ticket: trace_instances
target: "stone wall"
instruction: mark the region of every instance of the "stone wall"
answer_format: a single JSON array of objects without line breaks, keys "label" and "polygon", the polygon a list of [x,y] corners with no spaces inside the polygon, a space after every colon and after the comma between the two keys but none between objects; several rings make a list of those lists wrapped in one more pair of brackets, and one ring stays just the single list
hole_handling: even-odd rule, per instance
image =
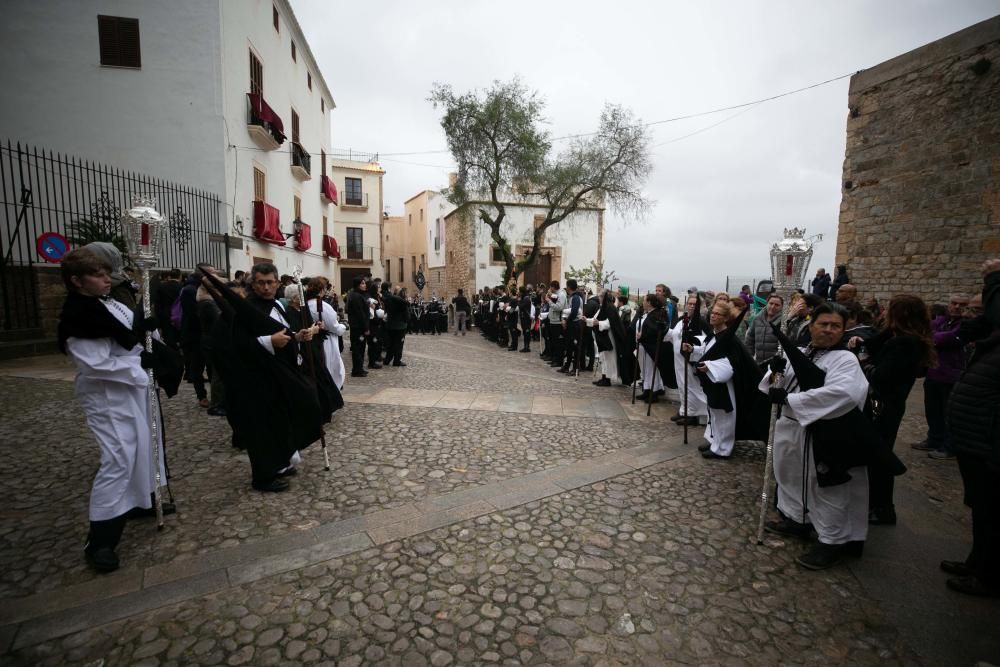
[{"label": "stone wall", "polygon": [[476,282],[475,247],[475,224],[481,224],[463,212],[457,211],[445,217],[445,237],[446,261],[444,274],[445,278],[444,290],[446,295],[454,295],[459,288],[464,289],[466,297],[474,294]]},{"label": "stone wall", "polygon": [[973,294],[981,289],[980,265],[986,258],[1000,256],[1000,17],[996,17],[854,75],[851,80],[836,263],[848,265],[850,278],[864,298],[873,295],[884,301],[895,293],[915,293],[929,302],[944,302],[955,290]]}]

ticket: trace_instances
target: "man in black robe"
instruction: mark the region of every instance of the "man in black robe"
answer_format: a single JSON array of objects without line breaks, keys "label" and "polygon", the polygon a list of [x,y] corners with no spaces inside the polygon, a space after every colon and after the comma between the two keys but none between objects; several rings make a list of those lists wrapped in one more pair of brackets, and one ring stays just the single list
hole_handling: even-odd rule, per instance
[{"label": "man in black robe", "polygon": [[[251,463],[252,487],[257,490],[271,492],[286,491],[290,486],[282,474],[291,468],[295,454],[320,438],[322,431],[322,413],[315,389],[297,369],[297,352],[287,328],[263,310],[273,299],[279,283],[277,272],[272,264],[255,265],[250,279],[256,294],[244,301],[209,272],[204,272],[203,281],[222,310],[222,318],[213,329],[213,357],[226,388],[226,416],[233,430],[234,445],[246,449]],[[300,332],[299,339],[307,336]]]},{"label": "man in black robe", "polygon": [[606,291],[602,299],[601,307],[593,318],[586,320],[592,329],[597,351],[601,358],[602,378],[592,383],[598,386],[612,386],[612,376],[620,379],[623,385],[628,386],[634,381],[635,367],[635,359],[631,353],[632,348],[625,328],[619,316],[613,292]]},{"label": "man in black robe", "polygon": [[364,278],[358,276],[353,279],[353,288],[346,300],[346,308],[350,333],[352,365],[351,377],[364,377],[368,375],[364,368],[365,351],[367,338],[370,334],[370,311],[367,293],[367,285]]}]

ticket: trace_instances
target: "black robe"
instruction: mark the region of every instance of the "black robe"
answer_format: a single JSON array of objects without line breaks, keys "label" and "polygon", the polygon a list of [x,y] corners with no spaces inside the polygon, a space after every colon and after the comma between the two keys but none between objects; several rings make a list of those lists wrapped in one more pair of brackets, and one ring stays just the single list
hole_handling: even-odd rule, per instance
[{"label": "black robe", "polygon": [[596,315],[596,320],[601,321],[606,320],[610,322],[610,328],[606,331],[602,331],[598,328],[594,329],[595,340],[599,351],[615,350],[619,376],[623,385],[628,386],[634,382],[636,361],[631,353],[633,347],[630,343],[626,329],[620,318],[617,308],[612,304],[603,304]]},{"label": "black robe", "polygon": [[322,413],[314,386],[296,369],[294,340],[273,355],[258,342],[258,337],[282,331],[285,327],[258,308],[232,292],[215,277],[207,275],[215,290],[213,296],[223,312],[212,331],[213,360],[226,388],[226,416],[233,430],[234,445],[246,449],[250,459],[253,479],[262,483],[270,482],[280,470],[288,466],[295,451],[304,449],[320,438],[322,431]]},{"label": "black robe", "polygon": [[715,337],[716,342],[698,362],[691,362],[696,365],[705,361],[727,359],[733,369],[733,389],[736,405],[732,405],[726,383],[714,383],[703,373],[695,373],[704,389],[709,407],[730,412],[734,407],[737,413],[735,435],[735,440],[749,440],[766,441],[768,436],[770,411],[767,397],[758,390],[762,375],[760,368],[736,333],[746,311]]},{"label": "black robe", "polygon": [[[656,308],[650,312],[646,318],[642,320],[642,329],[639,342],[650,358],[657,360],[657,368],[664,386],[677,390],[678,386],[674,365],[673,346],[671,342],[663,340],[668,326],[668,315],[665,308]],[[643,316],[634,319],[637,324]],[[657,357],[657,347],[660,351]]]}]

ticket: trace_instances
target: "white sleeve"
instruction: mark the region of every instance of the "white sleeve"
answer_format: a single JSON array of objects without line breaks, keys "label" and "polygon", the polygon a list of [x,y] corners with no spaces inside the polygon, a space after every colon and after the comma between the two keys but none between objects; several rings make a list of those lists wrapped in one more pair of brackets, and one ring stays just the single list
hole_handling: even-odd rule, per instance
[{"label": "white sleeve", "polygon": [[606,331],[610,329],[610,320],[607,319],[598,321],[598,327],[599,331]]},{"label": "white sleeve", "polygon": [[260,344],[271,354],[273,355],[275,352],[270,336],[261,336],[257,338],[257,339]]},{"label": "white sleeve", "polygon": [[704,362],[707,370],[706,375],[713,383],[725,383],[732,379],[734,372],[732,367],[728,359],[724,359],[712,360]]},{"label": "white sleeve", "polygon": [[[849,351],[829,352],[825,369],[826,377],[824,386],[811,390],[792,393],[787,396],[788,405],[796,419],[804,426],[825,418],[834,418],[846,414],[855,407],[863,407],[868,391],[868,383],[857,359]],[[836,358],[830,359],[836,353]]]},{"label": "white sleeve", "polygon": [[72,337],[67,340],[67,350],[81,376],[88,379],[120,383],[143,387],[148,386],[148,374],[141,366],[139,353],[119,356],[111,355],[112,345],[118,345],[109,338],[86,339]]}]

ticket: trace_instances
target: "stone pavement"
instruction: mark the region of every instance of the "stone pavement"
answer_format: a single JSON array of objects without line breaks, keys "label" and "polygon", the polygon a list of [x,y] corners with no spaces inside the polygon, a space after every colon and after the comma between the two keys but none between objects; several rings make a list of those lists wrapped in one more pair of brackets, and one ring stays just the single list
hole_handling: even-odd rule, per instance
[{"label": "stone pavement", "polygon": [[[0,364],[0,475],[0,659],[5,664],[344,664],[773,664],[779,662],[969,664],[976,660],[1000,661],[1000,644],[990,630],[1000,605],[946,593],[935,560],[962,556],[968,545],[968,522],[954,465],[928,461],[899,444],[911,470],[899,483],[901,526],[872,531],[864,559],[823,573],[805,573],[792,563],[801,545],[770,539],[761,547],[753,540],[762,463],[761,446],[742,442],[731,462],[705,461],[694,452],[701,430],[684,446],[668,405],[655,405],[652,418],[630,403],[627,388],[596,388],[588,380],[557,375],[534,355],[507,353],[474,336],[408,337],[405,368],[386,368],[347,382],[347,406],[327,429],[333,471],[324,473],[318,445],[309,449],[290,493],[269,496],[249,490],[246,457],[229,446],[227,425],[198,409],[189,388],[165,404],[173,489],[180,510],[158,534],[149,520],[129,523],[122,545],[123,570],[100,578],[88,571],[80,556],[96,450],[72,395],[71,372],[59,358]],[[899,442],[916,440],[922,420],[917,394]]]}]

